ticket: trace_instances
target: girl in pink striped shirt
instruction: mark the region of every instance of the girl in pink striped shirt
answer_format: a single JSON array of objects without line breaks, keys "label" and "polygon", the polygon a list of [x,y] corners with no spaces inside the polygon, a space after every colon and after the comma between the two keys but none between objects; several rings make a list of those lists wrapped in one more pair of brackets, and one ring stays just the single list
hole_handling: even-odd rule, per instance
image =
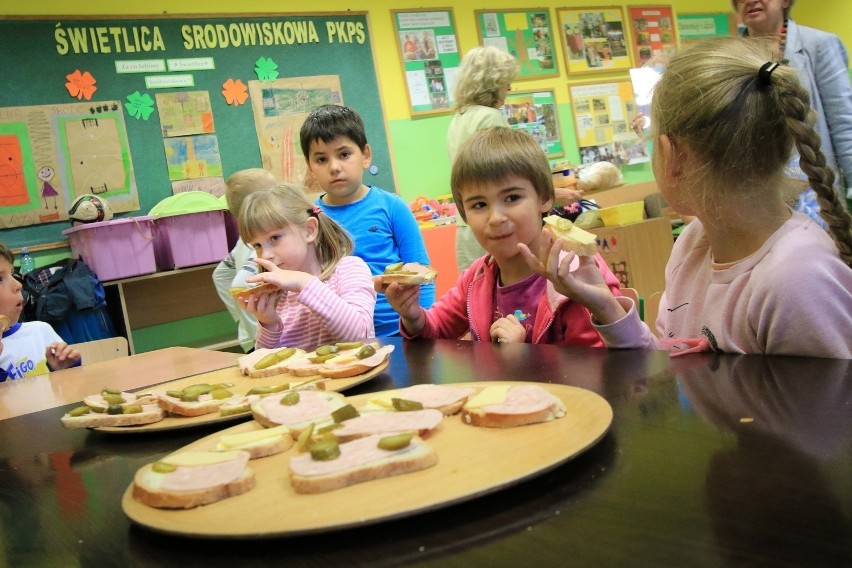
[{"label": "girl in pink striped shirt", "polygon": [[344,229],[307,199],[304,188],[296,185],[283,184],[275,188],[253,192],[243,200],[239,216],[240,236],[257,253],[255,261],[264,271],[245,280],[249,283],[272,283],[278,290],[250,296],[241,301],[241,306],[258,319],[256,348],[295,347],[311,350],[320,345],[337,342],[369,339],[374,337],[373,315],[376,299],[371,273],[364,260],[351,255],[354,243]]}]

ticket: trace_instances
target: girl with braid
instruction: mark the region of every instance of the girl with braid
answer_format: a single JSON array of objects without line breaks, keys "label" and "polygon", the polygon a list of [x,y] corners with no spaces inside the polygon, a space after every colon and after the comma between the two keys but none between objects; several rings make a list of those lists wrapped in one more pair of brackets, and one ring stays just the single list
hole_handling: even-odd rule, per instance
[{"label": "girl with braid", "polygon": [[[529,265],[552,281],[558,291],[588,307],[594,324],[609,347],[668,347],[675,354],[706,350],[741,353],[852,359],[852,220],[834,187],[835,175],[822,154],[808,95],[794,69],[780,63],[770,43],[758,38],[715,38],[689,47],[672,58],[655,89],[652,103],[653,169],[661,192],[676,211],[697,217],[678,238],[666,268],[666,284],[656,324],[661,336],[658,340],[639,319],[631,299],[613,296],[599,276],[592,257],[581,257],[581,270],[568,272],[573,254],[560,258],[561,242],[547,235],[537,257],[528,249],[522,251]],[[794,147],[799,153],[801,167],[818,196],[828,233],[803,213],[793,211],[784,201],[784,171]]]}]

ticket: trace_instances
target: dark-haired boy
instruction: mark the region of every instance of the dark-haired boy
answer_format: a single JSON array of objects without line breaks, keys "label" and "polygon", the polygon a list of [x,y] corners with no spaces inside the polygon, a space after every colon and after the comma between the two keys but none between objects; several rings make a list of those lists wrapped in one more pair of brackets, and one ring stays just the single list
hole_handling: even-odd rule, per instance
[{"label": "dark-haired boy", "polygon": [[[325,193],[317,199],[317,204],[352,235],[355,245],[354,254],[364,260],[369,266],[373,275],[382,274],[386,266],[399,262],[417,262],[428,266],[429,260],[424,241],[416,220],[405,202],[397,195],[363,183],[363,171],[370,166],[372,156],[363,121],[358,113],[348,107],[336,105],[324,105],[314,110],[306,119],[300,131],[300,142],[309,170]],[[378,295],[374,316],[376,337],[399,335],[399,318],[382,293]],[[423,285],[420,298],[421,305],[428,309],[435,300],[434,284]]]}]

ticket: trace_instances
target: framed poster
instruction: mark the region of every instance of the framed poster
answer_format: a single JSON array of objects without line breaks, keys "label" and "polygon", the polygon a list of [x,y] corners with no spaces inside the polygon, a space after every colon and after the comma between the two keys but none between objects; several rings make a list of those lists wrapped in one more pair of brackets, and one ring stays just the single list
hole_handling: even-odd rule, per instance
[{"label": "framed poster", "polygon": [[677,43],[677,38],[673,13],[671,6],[631,6],[627,8],[633,40],[631,45],[633,56],[636,66],[641,66],[650,61],[654,56],[659,55],[676,47]]},{"label": "framed poster", "polygon": [[502,109],[511,127],[528,133],[537,140],[548,158],[560,157],[564,155],[564,147],[560,135],[557,107],[553,90],[542,90],[538,91],[512,91],[507,95]]},{"label": "framed poster", "polygon": [[451,112],[455,79],[460,62],[460,56],[452,8],[432,9],[392,10],[391,14],[401,58],[403,71],[406,82],[411,115],[442,114]]},{"label": "framed poster", "polygon": [[568,74],[591,74],[627,70],[631,67],[631,60],[626,41],[624,12],[622,7],[612,6],[608,7],[562,8],[557,9],[557,25],[561,38]]},{"label": "framed poster", "polygon": [[729,36],[733,34],[736,29],[736,16],[731,12],[723,12],[721,13],[701,13],[679,14],[676,17],[677,28],[681,45],[686,45],[698,39]]},{"label": "framed poster", "polygon": [[516,80],[535,79],[560,75],[555,65],[554,52],[554,41],[549,11],[546,7],[527,10],[477,10],[475,14],[480,43],[485,46],[492,46],[512,54],[518,61],[520,70]]},{"label": "framed poster", "polygon": [[630,126],[631,120],[639,111],[634,99],[633,88],[630,79],[625,79],[602,83],[592,83],[569,85],[570,104],[575,123],[575,130],[580,153],[581,163],[586,164],[601,161],[608,161],[616,165],[634,164],[650,161],[646,145],[633,131]]}]

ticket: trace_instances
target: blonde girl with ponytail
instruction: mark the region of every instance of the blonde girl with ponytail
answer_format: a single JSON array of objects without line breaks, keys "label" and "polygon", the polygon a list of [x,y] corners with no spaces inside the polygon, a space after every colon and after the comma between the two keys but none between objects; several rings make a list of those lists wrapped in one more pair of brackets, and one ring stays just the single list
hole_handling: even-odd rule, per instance
[{"label": "blonde girl with ponytail", "polygon": [[[675,211],[696,217],[677,239],[666,269],[666,290],[661,301],[657,325],[659,340],[639,320],[632,301],[607,295],[592,271],[570,273],[555,261],[559,243],[546,242],[539,259],[529,252],[526,259],[556,283],[558,290],[587,305],[608,347],[666,347],[676,354],[701,350],[852,359],[852,220],[834,187],[835,177],[822,154],[807,93],[794,70],[780,61],[770,42],[756,38],[718,38],[695,44],[673,56],[655,89],[652,102],[653,170],[660,190]],[[787,185],[784,170],[795,146],[801,165],[818,197],[828,233],[803,213],[795,212],[786,204]]]},{"label": "blonde girl with ponytail", "polygon": [[343,341],[364,340],[375,336],[373,319],[376,297],[371,272],[363,260],[352,255],[354,244],[346,231],[307,199],[304,188],[298,185],[282,184],[277,187],[253,192],[243,199],[238,219],[241,238],[255,250],[257,263],[264,271],[246,279],[247,283],[273,284],[272,291],[242,298],[241,306],[258,319],[258,328],[256,348],[297,347],[310,350],[319,345]]}]

